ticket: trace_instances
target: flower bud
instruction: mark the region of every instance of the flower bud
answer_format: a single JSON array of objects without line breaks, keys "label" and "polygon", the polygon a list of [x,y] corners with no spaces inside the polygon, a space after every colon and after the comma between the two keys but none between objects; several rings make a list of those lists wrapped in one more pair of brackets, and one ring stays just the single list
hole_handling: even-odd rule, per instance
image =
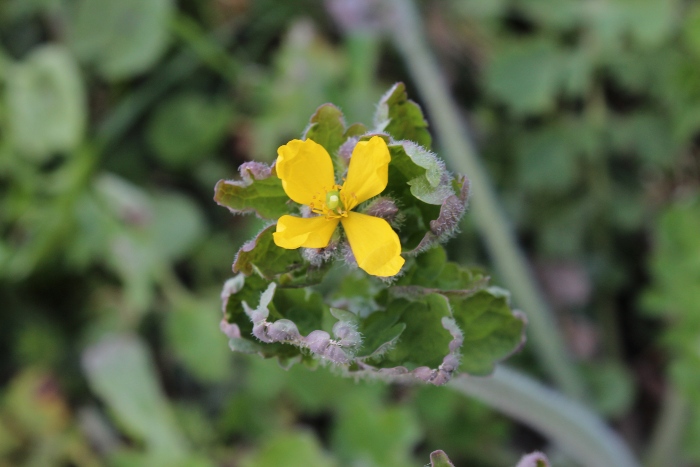
[{"label": "flower bud", "polygon": [[359,137],[351,137],[346,140],[340,147],[338,151],[338,154],[348,165],[353,151],[359,140]]},{"label": "flower bud", "polygon": [[364,211],[365,214],[372,216],[381,218],[391,223],[396,219],[399,210],[393,200],[387,197],[381,197],[374,200]]}]

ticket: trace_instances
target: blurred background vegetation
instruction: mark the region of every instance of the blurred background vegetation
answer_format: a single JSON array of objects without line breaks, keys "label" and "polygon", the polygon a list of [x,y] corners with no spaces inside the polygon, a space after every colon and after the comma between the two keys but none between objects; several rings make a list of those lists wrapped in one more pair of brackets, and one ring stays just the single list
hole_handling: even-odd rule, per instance
[{"label": "blurred background vegetation", "polygon": [[[349,121],[370,121],[378,96],[396,81],[405,81],[412,97],[421,103],[402,59],[383,35],[381,18],[357,15],[359,2],[292,0],[1,0],[0,17],[0,466],[341,466],[394,467],[425,464],[430,450],[445,449],[457,466],[513,466],[522,452],[547,448],[547,441],[531,430],[445,388],[396,386],[340,379],[323,368],[280,370],[276,363],[233,355],[218,328],[220,286],[230,275],[234,252],[262,225],[253,218],[234,217],[211,201],[215,182],[236,176],[238,164],[250,160],[273,161],[278,146],[300,135],[316,107],[328,101],[340,105]],[[419,2],[425,29],[480,152],[531,264],[556,313],[559,327],[589,389],[589,401],[639,453],[663,439],[680,442],[678,465],[700,465],[700,149],[700,3],[675,0],[443,0]],[[459,237],[447,245],[454,260],[491,267],[469,213]],[[528,347],[510,362],[542,380],[546,373]],[[340,26],[355,22],[352,35]]]}]

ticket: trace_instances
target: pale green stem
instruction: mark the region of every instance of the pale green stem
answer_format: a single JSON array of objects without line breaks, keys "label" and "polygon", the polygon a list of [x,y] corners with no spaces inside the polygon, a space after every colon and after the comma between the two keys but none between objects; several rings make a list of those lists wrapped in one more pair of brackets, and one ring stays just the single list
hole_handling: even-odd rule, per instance
[{"label": "pale green stem", "polygon": [[196,55],[199,60],[231,83],[236,83],[241,68],[231,55],[215,36],[209,35],[192,19],[185,15],[180,14],[175,16],[171,24],[171,31],[188,46]]},{"label": "pale green stem", "polygon": [[515,303],[527,313],[532,344],[543,365],[557,385],[568,395],[577,399],[585,398],[585,389],[579,375],[571,361],[550,308],[544,299],[534,279],[525,257],[518,247],[513,231],[500,206],[489,177],[477,155],[459,111],[448,93],[448,87],[428,46],[413,2],[406,0],[384,0],[389,9],[387,15],[393,40],[404,60],[422,97],[445,155],[453,169],[468,176],[471,182],[471,205],[476,224],[496,266],[513,295]]},{"label": "pale green stem", "polygon": [[689,405],[687,400],[674,386],[669,386],[666,390],[660,415],[653,433],[645,464],[646,467],[656,467],[679,466],[679,453],[681,449],[681,443],[685,428],[689,418]]},{"label": "pale green stem", "polygon": [[538,431],[552,441],[573,460],[584,467],[640,467],[624,442],[597,416],[583,405],[564,396],[544,386],[527,376],[501,366],[490,377],[479,377],[461,376],[454,379],[447,386],[457,391],[477,399],[496,410],[509,416]]}]

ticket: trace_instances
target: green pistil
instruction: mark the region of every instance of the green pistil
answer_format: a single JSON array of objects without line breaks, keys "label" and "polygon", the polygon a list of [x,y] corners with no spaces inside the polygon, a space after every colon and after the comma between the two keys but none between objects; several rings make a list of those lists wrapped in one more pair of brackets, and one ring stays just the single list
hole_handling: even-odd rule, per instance
[{"label": "green pistil", "polygon": [[328,209],[338,214],[344,209],[343,204],[340,198],[339,192],[338,190],[334,190],[326,193],[326,205]]}]

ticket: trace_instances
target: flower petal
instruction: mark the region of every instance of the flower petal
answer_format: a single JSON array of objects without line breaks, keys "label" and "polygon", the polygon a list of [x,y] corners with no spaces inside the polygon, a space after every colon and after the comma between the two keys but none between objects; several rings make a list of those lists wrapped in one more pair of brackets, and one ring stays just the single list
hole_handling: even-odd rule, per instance
[{"label": "flower petal", "polygon": [[359,141],[354,149],[351,157],[347,176],[341,192],[341,197],[346,203],[345,209],[349,210],[366,200],[381,193],[386,188],[388,181],[388,168],[391,158],[386,142],[380,137],[376,136],[367,141]]},{"label": "flower petal", "polygon": [[405,261],[400,255],[401,251],[401,245],[398,236],[391,227],[388,222],[383,219],[355,212],[349,212],[348,217],[340,219],[359,267],[372,275],[385,277],[394,275],[398,273]]},{"label": "flower petal", "polygon": [[310,205],[315,194],[321,202],[325,202],[325,190],[330,189],[335,183],[334,172],[331,159],[325,148],[308,138],[307,140],[293,140],[278,148],[278,156],[276,164],[276,171],[286,193],[293,201],[305,205]]},{"label": "flower petal", "polygon": [[300,247],[313,248],[323,248],[327,246],[338,224],[338,219],[328,219],[324,216],[320,216],[309,218],[303,218],[287,215],[283,215],[278,221],[276,231],[273,235],[274,242],[277,246],[288,249],[295,249]]}]

